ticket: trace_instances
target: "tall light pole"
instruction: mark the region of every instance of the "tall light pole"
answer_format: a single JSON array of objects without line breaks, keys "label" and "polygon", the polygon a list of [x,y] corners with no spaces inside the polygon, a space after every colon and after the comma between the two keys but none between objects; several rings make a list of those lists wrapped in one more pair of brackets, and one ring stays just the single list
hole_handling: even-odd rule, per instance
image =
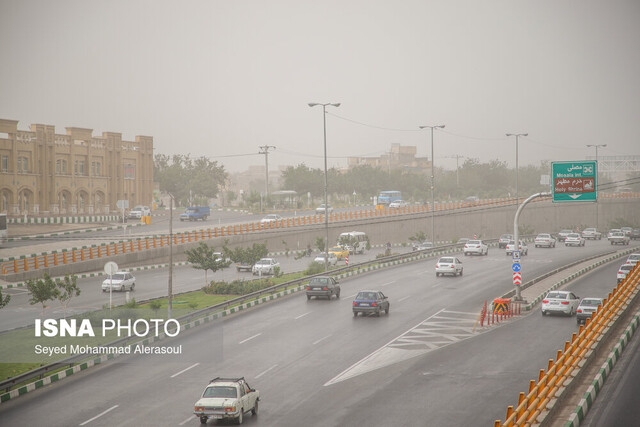
[{"label": "tall light pole", "polygon": [[606,144],[588,144],[585,146],[590,147],[595,147],[596,165],[596,186],[595,191],[596,189],[596,223],[595,225],[597,230],[599,228],[598,221],[598,213],[599,209],[598,204],[597,186],[599,182],[598,176],[599,172],[598,161],[598,148],[601,147],[605,147],[608,145]]},{"label": "tall light pole", "polygon": [[338,103],[308,103],[309,107],[322,106],[323,110],[323,130],[324,152],[324,205],[325,209],[324,213],[325,221],[325,271],[328,271],[328,246],[329,238],[328,215],[328,197],[327,174],[327,156],[326,133],[326,107],[329,106],[338,107],[342,104]]},{"label": "tall light pole", "polygon": [[435,246],[435,242],[434,213],[435,204],[434,199],[434,142],[433,144],[434,138],[433,139],[434,132],[434,128],[439,128],[441,129],[445,127],[445,125],[438,125],[434,126],[424,125],[418,127],[421,129],[430,128],[431,132],[431,236],[432,242]]},{"label": "tall light pole", "polygon": [[268,177],[269,179],[268,170],[269,172],[268,165],[268,158],[269,150],[271,149],[275,150],[277,148],[274,146],[266,145],[264,146],[259,146],[260,150],[259,154],[264,154],[265,156],[265,197],[267,197],[268,199],[269,192]]},{"label": "tall light pole", "polygon": [[465,158],[465,156],[455,154],[457,155],[447,156],[447,158],[455,158],[456,160],[456,188],[460,187],[459,186],[459,159],[461,158]]},{"label": "tall light pole", "polygon": [[522,133],[516,134],[508,133],[507,132],[506,137],[515,136],[516,140],[516,208],[517,208],[519,204],[518,185],[518,143],[519,137],[524,136],[528,136],[528,133]]}]

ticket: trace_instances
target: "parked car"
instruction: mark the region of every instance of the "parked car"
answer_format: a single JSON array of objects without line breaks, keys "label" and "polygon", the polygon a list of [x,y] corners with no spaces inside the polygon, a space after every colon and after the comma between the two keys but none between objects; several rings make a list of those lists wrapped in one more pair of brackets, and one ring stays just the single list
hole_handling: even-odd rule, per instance
[{"label": "parked car", "polygon": [[281,266],[276,259],[270,258],[262,258],[253,265],[252,270],[253,275],[260,275],[271,274],[271,275],[275,274],[275,268]]},{"label": "parked car", "polygon": [[499,239],[498,241],[498,245],[500,249],[506,248],[507,244],[514,239],[513,234],[502,234]]},{"label": "parked car", "polygon": [[417,251],[431,249],[434,247],[433,243],[429,241],[423,241],[425,242],[414,243],[412,247],[413,249],[413,251]]},{"label": "parked car", "polygon": [[268,214],[260,220],[260,223],[265,224],[274,223],[283,219],[280,215],[276,214]]},{"label": "parked car", "polygon": [[534,241],[534,245],[536,248],[541,247],[554,248],[556,244],[556,240],[551,234],[545,233],[540,233],[542,234],[538,234]]},{"label": "parked car", "polygon": [[[515,249],[515,244],[514,240],[511,240],[507,245],[505,248],[505,254],[508,255],[512,255]],[[528,255],[528,247],[524,241],[520,240],[519,249],[521,256]]]},{"label": "parked car", "polygon": [[629,239],[635,240],[640,239],[640,228],[634,228],[631,233],[629,237],[631,238]]},{"label": "parked car", "polygon": [[120,271],[114,274],[109,278],[108,276],[103,282],[101,288],[104,293],[110,290],[115,291],[124,291],[126,290],[133,291],[135,287],[135,277],[129,272]]},{"label": "parked car", "polygon": [[560,242],[564,242],[565,239],[567,235],[573,233],[573,231],[569,229],[562,229],[557,235],[557,240]]},{"label": "parked car", "polygon": [[334,253],[337,259],[338,260],[343,260],[348,257],[349,253],[348,249],[338,245],[329,249],[329,253]]},{"label": "parked car", "polygon": [[[332,252],[328,252],[326,255],[328,261],[328,265],[333,266],[331,265],[336,265],[338,260],[336,254]],[[325,253],[320,254],[314,258],[313,262],[323,264],[324,266],[325,262]]]},{"label": "parked car", "polygon": [[320,204],[316,209],[316,214],[322,214],[329,213],[329,214],[333,212],[333,207],[330,205]]},{"label": "parked car", "polygon": [[334,294],[338,300],[340,297],[340,293],[341,289],[337,280],[329,276],[318,276],[313,278],[312,278],[305,288],[307,300],[309,300],[313,297],[326,297],[330,300]]},{"label": "parked car", "polygon": [[390,304],[387,297],[380,291],[374,290],[363,290],[358,292],[352,304],[352,310],[354,317],[357,317],[359,313],[368,314],[374,314],[379,317],[383,310],[388,315],[390,308]]},{"label": "parked car", "polygon": [[603,298],[585,297],[580,302],[576,311],[576,320],[578,324],[585,323],[586,319],[591,318],[592,313],[596,312],[599,305],[603,303]]},{"label": "parked car", "polygon": [[555,313],[559,313],[571,316],[575,313],[579,304],[580,298],[572,292],[568,291],[550,291],[545,297],[542,302],[541,310],[543,315]]},{"label": "parked car", "polygon": [[565,243],[565,246],[585,246],[585,240],[580,233],[570,233],[570,234],[566,236],[564,243]]},{"label": "parked car", "polygon": [[596,230],[598,229],[594,228],[585,228],[582,232],[582,237],[585,239],[600,240],[602,237],[602,233]]},{"label": "parked car", "polygon": [[611,245],[617,244],[628,245],[629,245],[630,241],[630,238],[622,231],[615,231],[617,232],[612,232],[608,239]]},{"label": "parked car", "polygon": [[455,276],[463,274],[463,267],[462,263],[457,257],[441,257],[437,262],[435,267],[436,277],[443,275],[449,274]]},{"label": "parked car", "polygon": [[395,201],[394,201],[389,204],[389,208],[400,208],[405,207],[409,205],[408,202],[401,200],[397,200]]},{"label": "parked car", "polygon": [[465,256],[473,254],[484,255],[488,255],[488,246],[481,240],[470,240],[464,245],[463,252]]},{"label": "parked car", "polygon": [[146,206],[138,205],[129,211],[127,218],[130,219],[140,219],[144,216],[149,216],[150,214],[150,210],[148,206]]},{"label": "parked car", "polygon": [[633,253],[629,255],[626,261],[626,263],[633,264],[637,264],[639,260],[640,262],[640,253]]},{"label": "parked car", "polygon": [[194,413],[200,420],[201,424],[206,424],[209,418],[216,420],[234,420],[236,424],[242,424],[244,415],[250,411],[254,416],[258,414],[259,396],[259,392],[249,386],[244,377],[238,378],[224,378],[218,377],[210,381],[210,382],[202,393],[201,397],[194,405]]},{"label": "parked car", "polygon": [[619,283],[623,280],[625,279],[628,274],[635,266],[635,264],[630,263],[626,263],[622,265],[621,265],[617,273],[617,283]]}]

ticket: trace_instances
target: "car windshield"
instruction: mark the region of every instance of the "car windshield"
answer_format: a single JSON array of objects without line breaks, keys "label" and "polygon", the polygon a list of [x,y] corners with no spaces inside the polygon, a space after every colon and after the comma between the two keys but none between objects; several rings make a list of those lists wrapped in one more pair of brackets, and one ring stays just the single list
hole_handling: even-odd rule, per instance
[{"label": "car windshield", "polygon": [[329,283],[329,279],[327,278],[320,277],[316,278],[313,278],[310,282],[310,284],[327,284]]},{"label": "car windshield", "polygon": [[538,235],[538,238],[548,238],[551,236],[548,234],[542,234]]},{"label": "car windshield", "polygon": [[452,263],[454,262],[453,258],[442,258],[437,262],[442,263]]},{"label": "car windshield", "polygon": [[227,386],[212,386],[214,387],[209,387],[204,391],[203,397],[214,398],[237,398],[237,390],[235,387]]},{"label": "car windshield", "polygon": [[478,240],[471,240],[467,242],[467,244],[472,245],[478,245],[482,243]]},{"label": "car windshield", "polygon": [[564,229],[566,230],[561,230],[560,233],[562,233],[566,234],[571,233],[571,230],[568,230]]},{"label": "car windshield", "polygon": [[620,270],[625,271],[629,271],[635,266],[631,265],[622,265],[620,268]]},{"label": "car windshield", "polygon": [[503,234],[505,235],[501,235],[500,239],[511,239],[513,236],[509,234]]},{"label": "car windshield", "polygon": [[264,259],[259,260],[256,264],[261,265],[266,265],[270,264],[270,260]]},{"label": "car windshield", "polygon": [[117,274],[113,274],[111,277],[112,280],[125,280],[125,276],[127,276],[123,273],[115,273]]},{"label": "car windshield", "polygon": [[548,293],[546,298],[551,299],[567,299],[567,294],[563,293],[555,292],[552,292]]},{"label": "car windshield", "polygon": [[360,292],[356,297],[357,300],[375,300],[377,297],[375,292]]},{"label": "car windshield", "polygon": [[566,237],[575,238],[579,238],[579,235],[576,233],[572,233],[570,234]]},{"label": "car windshield", "polygon": [[597,307],[600,303],[601,305],[601,300],[597,299],[583,299],[581,303],[579,304],[582,306],[592,306]]}]

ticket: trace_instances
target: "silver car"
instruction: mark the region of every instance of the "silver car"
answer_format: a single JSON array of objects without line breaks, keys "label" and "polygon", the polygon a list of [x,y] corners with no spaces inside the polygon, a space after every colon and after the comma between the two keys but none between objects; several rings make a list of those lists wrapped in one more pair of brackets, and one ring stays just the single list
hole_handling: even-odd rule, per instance
[{"label": "silver car", "polygon": [[455,276],[463,274],[463,269],[462,262],[458,258],[454,257],[441,257],[437,262],[435,267],[436,273],[436,277],[442,275],[449,274]]},{"label": "silver car", "polygon": [[564,243],[565,243],[565,246],[585,246],[585,239],[578,233],[570,233],[570,234],[566,236]]},{"label": "silver car", "polygon": [[106,292],[110,290],[115,291],[124,291],[126,290],[133,291],[135,287],[135,277],[129,272],[117,272],[110,277],[104,280],[101,287],[103,292]]},{"label": "silver car", "polygon": [[280,267],[278,261],[272,258],[262,258],[252,266],[252,274],[255,275],[275,274],[276,267]]},{"label": "silver car", "polygon": [[603,298],[598,298],[586,297],[581,300],[579,305],[576,311],[576,319],[578,324],[585,323],[586,319],[591,318],[592,313],[596,312],[599,305],[603,304]]},{"label": "silver car", "polygon": [[550,291],[545,297],[542,302],[541,310],[543,317],[547,314],[558,313],[572,316],[576,313],[580,300],[580,298],[572,292],[568,291]]},{"label": "silver car", "polygon": [[556,243],[556,241],[550,234],[542,233],[538,234],[534,241],[534,244],[536,248],[541,247],[554,248]]}]

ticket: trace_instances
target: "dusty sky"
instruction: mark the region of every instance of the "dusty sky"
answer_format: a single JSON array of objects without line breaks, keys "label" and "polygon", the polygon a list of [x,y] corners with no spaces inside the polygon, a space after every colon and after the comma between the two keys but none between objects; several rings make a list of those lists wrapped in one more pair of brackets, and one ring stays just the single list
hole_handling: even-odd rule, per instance
[{"label": "dusty sky", "polygon": [[256,154],[262,144],[278,147],[270,156],[270,166],[304,164],[322,167],[322,109],[307,107],[308,102],[341,102],[340,108],[328,108],[327,137],[329,165],[345,166],[347,156],[377,156],[390,149],[390,144],[417,145],[419,156],[430,155],[430,133],[418,130],[418,125],[447,125],[435,134],[435,165],[455,168],[454,154],[487,160],[498,159],[515,165],[515,141],[504,133],[530,133],[519,142],[519,164],[538,164],[542,160],[579,160],[596,153],[585,144],[608,144],[599,155],[640,155],[640,3],[636,0],[419,0],[252,0],[142,1],[0,0],[0,118],[20,120],[19,128],[26,130],[32,122],[55,125],[58,134],[68,126],[92,128],[96,136],[105,131],[121,132],[126,140],[142,134],[154,136],[155,153],[205,155],[221,162],[230,171],[245,170],[248,165],[264,165],[264,157]]}]

